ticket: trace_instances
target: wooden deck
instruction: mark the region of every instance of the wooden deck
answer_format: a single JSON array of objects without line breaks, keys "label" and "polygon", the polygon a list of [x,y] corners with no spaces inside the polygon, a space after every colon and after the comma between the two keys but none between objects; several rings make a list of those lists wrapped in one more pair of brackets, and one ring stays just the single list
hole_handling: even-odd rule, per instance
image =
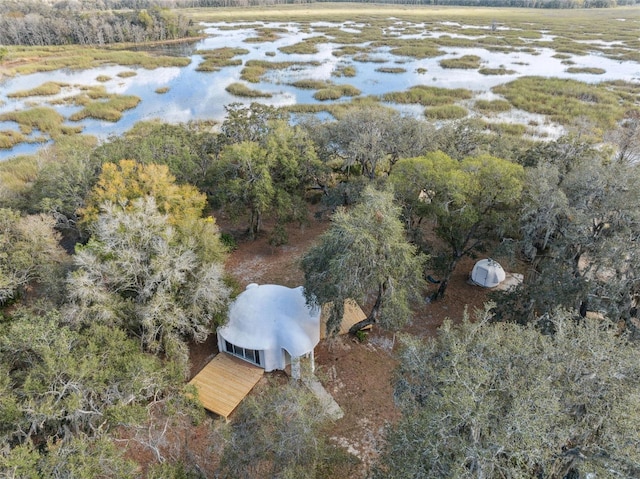
[{"label": "wooden deck", "polygon": [[[358,304],[352,300],[346,300],[344,307],[344,313],[339,333],[340,335],[347,334],[353,325],[367,317]],[[322,307],[320,339],[326,339],[326,324],[328,317],[328,309],[331,305],[327,305],[327,307]]]},{"label": "wooden deck", "polygon": [[264,374],[263,369],[226,353],[220,352],[189,382],[197,388],[200,401],[206,409],[227,419],[230,415],[256,384]]}]

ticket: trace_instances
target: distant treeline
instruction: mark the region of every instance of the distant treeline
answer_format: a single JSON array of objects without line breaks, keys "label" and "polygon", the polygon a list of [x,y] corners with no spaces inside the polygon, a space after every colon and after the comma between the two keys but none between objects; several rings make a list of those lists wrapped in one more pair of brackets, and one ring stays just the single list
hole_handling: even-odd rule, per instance
[{"label": "distant treeline", "polygon": [[[155,6],[149,8],[115,12],[109,11],[90,12],[81,8],[75,9],[61,8],[71,2],[59,2],[50,6],[43,3],[13,2],[0,2],[0,45],[17,45],[36,46],[77,44],[84,45],[101,45],[126,42],[135,42],[162,41],[188,37],[195,35],[197,31],[192,22],[168,9]],[[123,4],[135,2],[119,2]]]},{"label": "distant treeline", "polygon": [[544,8],[609,8],[613,7],[640,4],[640,0],[46,0],[36,1],[0,0],[0,13],[4,18],[6,11],[18,11],[24,14],[31,13],[41,13],[45,10],[53,9],[59,12],[78,12],[85,11],[130,9],[137,10],[161,8],[232,7],[298,4],[336,2],[420,5],[447,5],[470,6],[505,7]]},{"label": "distant treeline", "polygon": [[505,7],[546,8],[609,8],[618,6],[639,4],[640,0],[86,0],[80,1],[64,0],[56,3],[66,5],[83,6],[91,8],[127,8],[149,8],[155,5],[170,8],[214,7],[255,6],[334,2],[422,5],[447,5],[470,6]]},{"label": "distant treeline", "polygon": [[[88,45],[100,45],[125,42],[163,41],[194,36],[198,30],[188,19],[173,12],[171,8],[210,7],[234,7],[285,4],[321,3],[325,0],[69,0],[31,1],[5,0],[0,2],[0,45],[21,45],[36,46],[73,44]],[[422,5],[442,5],[544,8],[605,8],[640,3],[640,0],[361,0],[357,3],[376,3]]]}]

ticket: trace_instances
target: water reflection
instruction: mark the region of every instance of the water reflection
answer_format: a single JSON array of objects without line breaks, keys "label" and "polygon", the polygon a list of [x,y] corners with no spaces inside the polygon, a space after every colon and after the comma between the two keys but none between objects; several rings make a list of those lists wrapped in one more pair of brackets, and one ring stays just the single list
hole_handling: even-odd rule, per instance
[{"label": "water reflection", "polygon": [[[171,55],[191,56],[191,63],[184,68],[172,67],[149,70],[119,66],[106,66],[80,71],[63,70],[22,76],[5,80],[0,86],[0,112],[19,110],[35,105],[52,107],[66,117],[79,110],[80,106],[51,104],[56,100],[79,93],[82,86],[103,84],[109,93],[139,96],[142,100],[137,107],[124,113],[117,123],[87,119],[80,122],[86,133],[103,139],[130,129],[137,121],[157,118],[174,123],[198,119],[224,120],[225,105],[235,102],[247,104],[256,100],[234,97],[224,90],[229,84],[240,81],[242,66],[230,66],[215,72],[200,72],[196,69],[203,59],[197,51],[227,47],[242,47],[250,52],[240,57],[245,62],[252,59],[273,61],[304,62],[296,67],[269,71],[260,83],[248,85],[253,89],[271,93],[273,97],[259,101],[275,106],[318,102],[313,97],[313,91],[296,88],[289,84],[302,79],[330,80],[338,84],[350,84],[361,90],[363,96],[399,91],[421,84],[447,88],[467,88],[478,97],[494,99],[491,88],[525,75],[568,78],[589,82],[619,79],[629,81],[640,79],[640,66],[634,62],[622,62],[606,58],[599,54],[572,56],[573,67],[598,67],[606,71],[601,75],[567,73],[567,65],[557,58],[553,49],[541,46],[541,41],[554,39],[549,35],[538,38],[531,51],[490,51],[480,47],[472,48],[440,47],[444,54],[436,58],[418,59],[391,55],[388,47],[375,48],[368,56],[384,60],[380,63],[356,61],[350,56],[334,56],[332,52],[344,45],[336,43],[317,44],[318,52],[313,54],[283,54],[278,49],[321,34],[323,29],[339,28],[346,32],[356,32],[367,26],[360,23],[314,22],[305,26],[291,23],[237,23],[238,28],[230,29],[227,23],[206,24],[207,38],[191,44],[182,43],[153,47],[154,52]],[[458,57],[464,55],[475,55],[481,58],[483,68],[503,68],[514,72],[504,75],[483,75],[476,70],[444,69],[439,64],[441,59]],[[59,95],[16,99],[6,97],[12,92],[34,88],[48,81],[62,82],[68,85]],[[446,34],[432,27],[428,31],[422,23],[398,22],[394,27],[399,38],[433,37]],[[245,41],[259,35],[256,27],[287,29],[276,41],[259,43]],[[500,121],[546,124],[544,118],[514,111],[500,115]],[[35,151],[40,146],[29,144],[0,151],[0,159]],[[354,66],[357,72],[354,78],[334,77],[334,72],[343,66]],[[407,71],[401,73],[380,73],[377,68],[399,66]],[[424,109],[414,106],[401,106],[403,112],[420,116]],[[473,35],[446,33],[451,37],[473,39],[478,38],[476,25]],[[0,121],[0,130],[16,129],[15,125]],[[133,69],[135,76],[117,76]],[[168,93],[158,94],[156,89],[167,87]],[[99,76],[109,77],[109,81],[97,82]],[[367,47],[370,43],[364,42],[353,46]],[[409,33],[403,33],[403,28],[409,28]]]}]

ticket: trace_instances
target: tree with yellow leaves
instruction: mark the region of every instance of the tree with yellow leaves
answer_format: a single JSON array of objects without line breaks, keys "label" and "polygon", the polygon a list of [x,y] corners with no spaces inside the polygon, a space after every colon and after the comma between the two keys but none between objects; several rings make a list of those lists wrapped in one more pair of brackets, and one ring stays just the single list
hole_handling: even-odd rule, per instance
[{"label": "tree with yellow leaves", "polygon": [[127,210],[132,208],[132,200],[150,196],[154,198],[160,213],[167,214],[171,223],[175,225],[183,219],[199,217],[206,204],[206,196],[198,191],[194,186],[183,184],[178,184],[166,165],[148,164],[139,163],[133,160],[121,160],[117,163],[105,163],[97,183],[88,195],[85,206],[80,211],[84,225],[89,225],[96,220],[102,205],[107,202],[111,202]]}]

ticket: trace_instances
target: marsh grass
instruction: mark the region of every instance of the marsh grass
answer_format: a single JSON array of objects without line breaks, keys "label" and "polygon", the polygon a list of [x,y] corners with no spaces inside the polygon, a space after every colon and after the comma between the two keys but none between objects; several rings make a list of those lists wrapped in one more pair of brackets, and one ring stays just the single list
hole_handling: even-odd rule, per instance
[{"label": "marsh grass", "polygon": [[312,89],[316,90],[327,87],[331,85],[331,83],[324,80],[303,79],[290,83],[291,86],[302,89]]},{"label": "marsh grass", "polygon": [[228,93],[239,97],[254,98],[271,98],[273,94],[266,92],[262,92],[258,90],[249,88],[244,83],[235,82],[228,85],[225,89]]},{"label": "marsh grass", "polygon": [[164,86],[166,87],[160,87],[155,90],[155,93],[160,94],[165,94],[169,92],[170,91],[170,87]]},{"label": "marsh grass", "polygon": [[120,120],[123,112],[136,107],[141,100],[139,97],[130,95],[113,95],[103,101],[96,101],[86,104],[82,110],[73,114],[68,118],[72,121],[79,121],[86,118],[90,118],[114,122]]},{"label": "marsh grass", "polygon": [[344,66],[346,65],[343,65],[338,67],[332,72],[332,76],[339,77],[355,77],[357,73],[356,68],[350,65]]},{"label": "marsh grass", "polygon": [[634,110],[634,105],[637,105],[638,99],[640,96],[640,84],[633,82],[629,82],[622,80],[616,80],[601,83],[601,86],[609,91],[614,92],[625,104],[630,110]]},{"label": "marsh grass", "polygon": [[497,68],[481,68],[477,71],[481,74],[486,75],[508,75],[516,73],[514,70],[507,69],[503,66],[501,66]]},{"label": "marsh grass", "polygon": [[38,159],[33,156],[19,156],[19,157],[0,162],[0,185],[2,185],[2,200],[15,200],[31,189],[33,184],[37,178],[40,168]]},{"label": "marsh grass", "polygon": [[[0,149],[8,149],[13,147],[16,145],[27,141],[27,138],[20,132],[12,130],[0,130]],[[0,170],[0,178],[2,178],[2,173]]]},{"label": "marsh grass", "polygon": [[375,71],[383,73],[387,73],[396,74],[405,73],[407,70],[405,68],[399,67],[380,67],[375,69]]},{"label": "marsh grass", "polygon": [[[390,47],[393,42],[401,41],[397,37],[403,33],[408,35],[421,33],[425,29],[410,25],[397,24],[403,21],[413,24],[424,21],[428,30],[441,33],[440,38],[426,39],[412,39],[408,46],[422,43],[452,47],[480,46],[492,51],[526,51],[539,54],[539,49],[558,46],[558,52],[582,54],[587,51],[598,51],[609,58],[624,60],[640,61],[640,46],[638,42],[638,9],[634,6],[621,6],[610,9],[577,9],[553,10],[553,16],[545,9],[450,7],[336,3],[305,4],[303,8],[295,5],[271,5],[267,7],[235,8],[191,8],[179,11],[189,18],[204,21],[253,21],[256,17],[266,21],[303,22],[307,26],[307,32],[322,33],[332,38],[336,43],[357,45],[369,42],[387,42]],[[341,22],[349,21],[365,24],[358,26],[359,31],[344,31],[335,26],[309,26],[311,22],[320,21]],[[553,36],[553,44],[542,38],[542,31]],[[494,31],[490,30],[490,25],[507,26]],[[389,32],[390,26],[394,28],[395,34]],[[595,38],[605,43],[591,42]]]},{"label": "marsh grass", "polygon": [[241,72],[240,77],[241,79],[251,83],[259,83],[261,80],[263,75],[265,75],[268,70],[265,67],[256,65],[245,65]]},{"label": "marsh grass", "polygon": [[12,98],[23,98],[33,96],[47,96],[59,94],[61,92],[62,88],[68,86],[68,85],[64,83],[54,82],[45,82],[39,86],[32,89],[26,90],[22,90],[7,94],[7,97]]},{"label": "marsh grass", "polygon": [[121,78],[128,78],[133,77],[137,75],[137,72],[136,72],[132,70],[127,70],[118,73],[117,76]]},{"label": "marsh grass", "polygon": [[458,58],[446,59],[440,60],[439,63],[442,68],[451,69],[476,69],[480,68],[481,62],[481,57],[474,55],[464,55]]},{"label": "marsh grass", "polygon": [[241,70],[241,79],[251,83],[256,83],[260,82],[263,76],[270,70],[285,70],[297,66],[306,66],[304,65],[318,66],[319,62],[315,61],[305,62],[272,62],[264,60],[250,60],[245,63],[245,67]]},{"label": "marsh grass", "polygon": [[361,54],[368,53],[372,50],[370,47],[366,47],[351,45],[343,45],[343,46],[336,48],[332,51],[332,55],[337,57],[350,56]]},{"label": "marsh grass", "polygon": [[285,33],[288,31],[286,29],[278,28],[273,28],[261,27],[255,29],[257,36],[248,38],[244,40],[247,43],[261,43],[272,42],[277,40],[281,37],[280,33]]},{"label": "marsh grass", "polygon": [[96,81],[103,83],[108,82],[112,78],[106,75],[100,75],[96,77]]},{"label": "marsh grass", "polygon": [[89,85],[82,88],[85,92],[87,97],[94,100],[97,99],[108,98],[109,94],[104,86],[100,85]]},{"label": "marsh grass", "polygon": [[457,105],[447,104],[449,105],[443,105],[431,107],[426,108],[424,112],[426,117],[432,120],[451,120],[464,118],[468,115],[468,111],[464,107]]},{"label": "marsh grass", "polygon": [[495,113],[508,111],[512,109],[512,105],[508,101],[500,99],[495,100],[479,100],[475,101],[474,105],[474,109],[485,113],[489,113],[493,112]]},{"label": "marsh grass", "polygon": [[397,56],[404,56],[419,59],[432,58],[444,54],[444,51],[440,50],[436,45],[430,44],[416,44],[410,45],[399,46],[391,49],[390,53]]},{"label": "marsh grass", "polygon": [[[303,41],[292,45],[280,47],[279,46],[278,50],[286,54],[314,54],[319,52],[317,46],[318,40],[307,39]],[[321,39],[328,40],[324,37],[312,37]]]},{"label": "marsh grass", "polygon": [[543,114],[549,116],[551,120],[566,125],[571,125],[579,121],[589,120],[592,126],[601,130],[607,130],[612,129],[630,107],[635,106],[621,101],[625,98],[615,93],[615,89],[607,88],[606,84],[601,85],[584,83],[571,79],[566,79],[535,77],[522,77],[506,84],[494,87],[492,91],[502,95],[516,107],[528,112]]},{"label": "marsh grass", "polygon": [[364,63],[386,63],[387,59],[380,57],[373,56],[367,53],[364,53],[356,55],[353,58],[354,61]]},{"label": "marsh grass", "polygon": [[565,70],[569,73],[578,74],[591,74],[600,75],[606,73],[606,70],[601,68],[593,67],[570,67]]},{"label": "marsh grass", "polygon": [[49,107],[36,107],[30,109],[7,112],[0,114],[0,121],[13,121],[18,123],[21,132],[25,135],[29,135],[36,129],[43,133],[48,134],[51,138],[55,138],[63,134],[63,130],[62,126],[64,121],[64,117],[54,109]]},{"label": "marsh grass", "polygon": [[351,85],[332,85],[325,88],[320,89],[312,95],[317,101],[336,100],[346,96],[351,97],[360,95],[361,91],[355,87]]},{"label": "marsh grass", "polygon": [[527,133],[527,126],[522,124],[516,123],[509,123],[503,122],[501,123],[487,123],[486,128],[490,131],[502,135],[506,135],[516,137],[521,137]]},{"label": "marsh grass", "polygon": [[437,87],[433,87],[424,85],[419,85],[411,87],[407,90],[400,92],[391,92],[383,95],[382,98],[384,101],[402,104],[418,104],[424,106],[436,106],[450,104],[454,103],[458,101],[472,98],[473,94],[470,90],[462,89],[449,89]]},{"label": "marsh grass", "polygon": [[121,46],[110,48],[88,48],[84,46],[51,46],[47,47],[15,47],[11,49],[12,60],[12,66],[6,69],[6,73],[10,75],[23,74],[52,71],[66,68],[74,70],[82,70],[104,65],[115,64],[125,66],[138,66],[148,69],[173,66],[184,67],[190,63],[190,57],[156,56],[143,51],[124,50],[125,46]]},{"label": "marsh grass", "polygon": [[233,57],[248,54],[249,50],[242,48],[223,47],[218,49],[208,50],[200,50],[195,52],[203,57],[203,61],[196,67],[196,71],[207,72],[214,72],[228,66],[237,66],[242,64],[242,60]]},{"label": "marsh grass", "polygon": [[466,48],[470,48],[478,46],[480,39],[476,39],[464,37],[452,37],[449,35],[443,35],[433,40],[438,46],[447,47]]},{"label": "marsh grass", "polygon": [[376,98],[368,96],[366,97],[360,97],[352,98],[350,101],[337,103],[328,103],[300,104],[288,105],[281,108],[291,113],[308,114],[327,113],[338,119],[350,112],[356,109],[369,108],[380,108],[392,111],[393,109],[380,104]]}]

